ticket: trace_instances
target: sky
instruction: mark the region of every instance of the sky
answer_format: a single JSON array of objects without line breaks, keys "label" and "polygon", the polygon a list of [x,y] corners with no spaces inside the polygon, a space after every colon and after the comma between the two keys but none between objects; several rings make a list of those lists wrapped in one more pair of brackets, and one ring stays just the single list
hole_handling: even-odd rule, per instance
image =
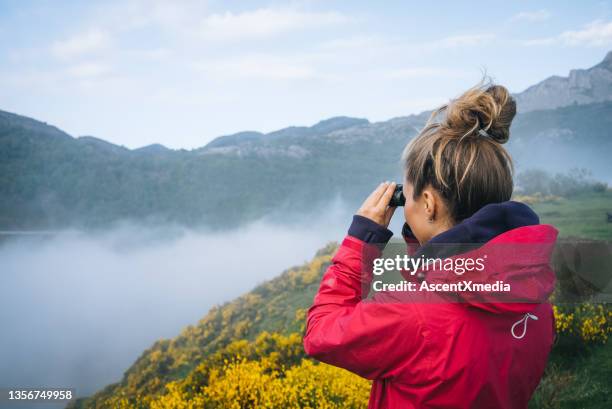
[{"label": "sky", "polygon": [[612,6],[610,1],[442,1],[430,2],[384,1],[160,1],[153,0],[91,1],[0,1],[0,109],[25,115],[54,125],[74,136],[92,135],[132,149],[157,142],[169,147],[189,149],[201,147],[217,136],[248,130],[268,132],[289,126],[310,126],[325,118],[343,115],[381,121],[433,108],[478,82],[484,72],[516,93],[552,75],[567,75],[570,69],[587,68],[601,61],[612,46]]}]

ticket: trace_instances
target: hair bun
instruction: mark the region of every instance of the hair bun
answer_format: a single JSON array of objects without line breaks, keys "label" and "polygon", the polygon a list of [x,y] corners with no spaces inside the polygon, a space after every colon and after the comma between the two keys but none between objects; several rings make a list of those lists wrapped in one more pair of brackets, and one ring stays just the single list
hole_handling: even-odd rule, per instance
[{"label": "hair bun", "polygon": [[449,104],[446,110],[446,117],[443,126],[456,131],[461,138],[471,136],[480,137],[479,131],[483,129],[491,139],[501,144],[505,143],[509,140],[511,123],[516,114],[516,102],[505,87],[498,85],[490,85],[486,88],[480,85],[467,91]]}]

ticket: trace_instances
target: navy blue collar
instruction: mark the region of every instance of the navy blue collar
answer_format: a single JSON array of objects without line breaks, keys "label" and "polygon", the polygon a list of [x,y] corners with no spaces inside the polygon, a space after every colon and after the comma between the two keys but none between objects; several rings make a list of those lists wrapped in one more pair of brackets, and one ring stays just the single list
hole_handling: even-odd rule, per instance
[{"label": "navy blue collar", "polygon": [[488,204],[484,206],[471,216],[465,219],[448,230],[432,238],[418,249],[416,256],[424,255],[428,257],[447,257],[451,254],[458,254],[478,247],[499,235],[513,229],[520,227],[539,224],[539,216],[526,204],[514,201],[505,202]]}]

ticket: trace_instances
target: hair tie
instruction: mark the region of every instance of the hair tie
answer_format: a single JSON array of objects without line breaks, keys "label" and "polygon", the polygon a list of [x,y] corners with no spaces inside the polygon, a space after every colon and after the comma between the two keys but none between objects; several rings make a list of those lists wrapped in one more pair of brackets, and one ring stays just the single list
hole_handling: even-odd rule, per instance
[{"label": "hair tie", "polygon": [[478,134],[481,136],[486,137],[490,137],[490,135],[483,129],[479,129]]}]

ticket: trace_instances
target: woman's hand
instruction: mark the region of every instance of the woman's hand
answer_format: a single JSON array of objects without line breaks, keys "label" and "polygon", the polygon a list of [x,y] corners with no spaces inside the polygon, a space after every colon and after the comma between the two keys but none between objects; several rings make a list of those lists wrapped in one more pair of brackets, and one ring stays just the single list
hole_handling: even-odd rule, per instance
[{"label": "woman's hand", "polygon": [[392,217],[396,207],[389,207],[388,205],[394,192],[396,186],[396,182],[383,182],[376,188],[364,202],[357,212],[358,215],[368,218],[381,225],[387,228]]}]

